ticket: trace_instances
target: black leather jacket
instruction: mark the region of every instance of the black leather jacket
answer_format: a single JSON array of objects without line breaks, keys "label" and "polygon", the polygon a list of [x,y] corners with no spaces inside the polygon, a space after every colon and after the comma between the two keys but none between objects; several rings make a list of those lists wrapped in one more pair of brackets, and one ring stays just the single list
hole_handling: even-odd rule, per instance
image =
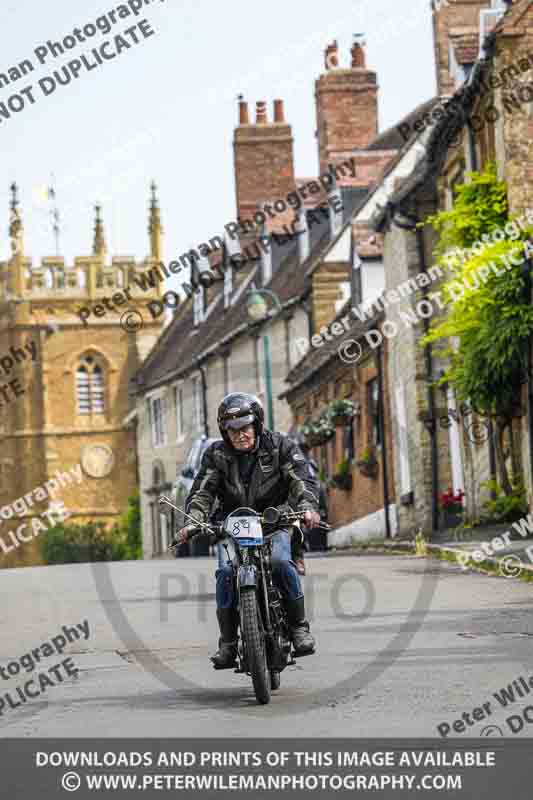
[{"label": "black leather jacket", "polygon": [[239,456],[234,449],[222,441],[213,443],[204,454],[199,472],[194,481],[187,499],[186,512],[199,521],[207,523],[217,499],[220,507],[217,516],[224,516],[241,506],[248,506],[260,513],[270,506],[301,511],[308,510],[319,511],[319,486],[299,448],[284,434],[264,430],[255,454],[256,458],[247,486],[242,480],[239,468]]}]

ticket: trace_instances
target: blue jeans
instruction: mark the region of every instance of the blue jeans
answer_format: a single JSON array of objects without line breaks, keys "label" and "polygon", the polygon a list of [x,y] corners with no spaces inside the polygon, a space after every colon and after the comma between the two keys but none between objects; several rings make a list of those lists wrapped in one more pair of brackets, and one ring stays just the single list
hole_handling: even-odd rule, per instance
[{"label": "blue jeans", "polygon": [[[294,600],[303,597],[301,581],[291,557],[291,547],[289,533],[283,529],[276,532],[272,538],[272,571],[273,583],[280,591],[283,597]],[[229,557],[233,560],[235,553],[232,537],[228,538],[217,544],[218,568],[215,573],[216,581],[216,603],[218,608],[229,608],[235,605],[236,600],[234,591],[232,567],[228,563],[228,555],[223,545],[228,545]]]}]

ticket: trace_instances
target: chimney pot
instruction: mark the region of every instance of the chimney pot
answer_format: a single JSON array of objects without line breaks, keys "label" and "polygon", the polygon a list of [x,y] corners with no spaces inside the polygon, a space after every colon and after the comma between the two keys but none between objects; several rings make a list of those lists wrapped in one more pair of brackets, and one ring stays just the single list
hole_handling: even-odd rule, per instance
[{"label": "chimney pot", "polygon": [[275,99],[274,102],[274,123],[285,123],[284,114],[284,105],[282,99]]},{"label": "chimney pot", "polygon": [[325,53],[325,66],[326,70],[337,68],[339,64],[338,51],[338,43],[335,39],[331,44],[327,45]]},{"label": "chimney pot", "polygon": [[257,101],[256,106],[256,124],[267,124],[267,110],[265,101]]},{"label": "chimney pot", "polygon": [[239,99],[239,124],[244,125],[249,124],[249,119],[248,104],[244,99]]},{"label": "chimney pot", "polygon": [[355,42],[351,48],[352,64],[352,68],[366,68],[365,57],[365,53],[363,48],[359,42]]}]

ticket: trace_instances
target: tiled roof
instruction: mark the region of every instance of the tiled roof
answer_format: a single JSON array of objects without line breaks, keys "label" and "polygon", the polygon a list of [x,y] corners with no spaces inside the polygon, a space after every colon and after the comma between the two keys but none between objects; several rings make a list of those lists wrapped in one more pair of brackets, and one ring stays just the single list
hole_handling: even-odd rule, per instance
[{"label": "tiled roof", "polygon": [[[196,360],[205,356],[206,351],[223,346],[236,336],[243,335],[250,331],[246,302],[237,302],[224,311],[222,296],[222,282],[217,282],[208,291],[210,296],[206,308],[218,298],[217,304],[208,318],[200,325],[195,328],[193,324],[192,297],[185,301],[137,373],[137,383],[144,391],[168,380],[180,377],[195,369]],[[305,274],[309,261],[317,257],[327,246],[330,240],[328,218],[320,213],[320,222],[316,222],[309,228],[310,246],[310,255],[304,264],[299,264],[298,242],[294,238],[272,242],[272,278],[267,287],[277,295],[283,305],[298,301],[308,292]],[[260,260],[258,259],[238,272],[237,277],[240,286],[245,281],[251,283],[253,279],[260,286]],[[361,190],[343,189],[344,218],[351,215],[354,202],[361,195]]]},{"label": "tiled roof", "polygon": [[419,105],[396,124],[378,135],[368,147],[367,150],[371,151],[382,150],[401,150],[405,144],[405,140],[399,132],[399,127],[407,123],[412,129],[413,123],[419,118],[432,109],[439,101],[439,97],[434,97],[429,100],[424,102]]},{"label": "tiled roof", "polygon": [[[219,300],[208,319],[195,329],[193,324],[192,297],[186,300],[164,332],[137,373],[144,390],[164,382],[171,378],[175,379],[195,369],[196,360],[237,336],[246,334],[250,330],[245,303],[239,302],[224,311],[222,304],[222,283],[216,283],[208,292],[210,297],[206,307],[218,296]],[[275,292],[283,304],[296,302],[307,294],[310,288],[307,278],[312,272],[311,266],[316,263],[330,244],[328,220],[324,217],[320,223],[309,226],[310,244],[310,255],[303,264],[299,264],[298,243],[293,239],[280,244],[275,239],[272,243],[272,278],[267,288]],[[399,150],[405,144],[397,129],[402,123],[412,121],[439,101],[437,97],[420,105],[395,126],[380,134],[367,149],[371,151],[392,149]],[[369,193],[371,187],[351,187],[341,186],[343,209],[343,231],[358,207],[362,205]],[[238,273],[239,284],[246,280],[260,282],[260,259]],[[328,349],[324,347],[319,351],[324,359]],[[309,180],[298,179],[296,184],[301,185]],[[218,261],[216,256],[209,259],[211,264]],[[314,357],[311,353],[301,361]],[[369,258],[379,254],[368,253]]]}]

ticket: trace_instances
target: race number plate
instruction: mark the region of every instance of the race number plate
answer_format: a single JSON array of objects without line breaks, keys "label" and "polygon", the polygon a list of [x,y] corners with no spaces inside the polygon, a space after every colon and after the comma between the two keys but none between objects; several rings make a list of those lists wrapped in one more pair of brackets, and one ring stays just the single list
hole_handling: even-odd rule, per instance
[{"label": "race number plate", "polygon": [[225,526],[226,532],[235,538],[241,546],[255,546],[263,543],[263,536],[262,527],[259,519],[255,517],[230,517],[226,522]]}]

